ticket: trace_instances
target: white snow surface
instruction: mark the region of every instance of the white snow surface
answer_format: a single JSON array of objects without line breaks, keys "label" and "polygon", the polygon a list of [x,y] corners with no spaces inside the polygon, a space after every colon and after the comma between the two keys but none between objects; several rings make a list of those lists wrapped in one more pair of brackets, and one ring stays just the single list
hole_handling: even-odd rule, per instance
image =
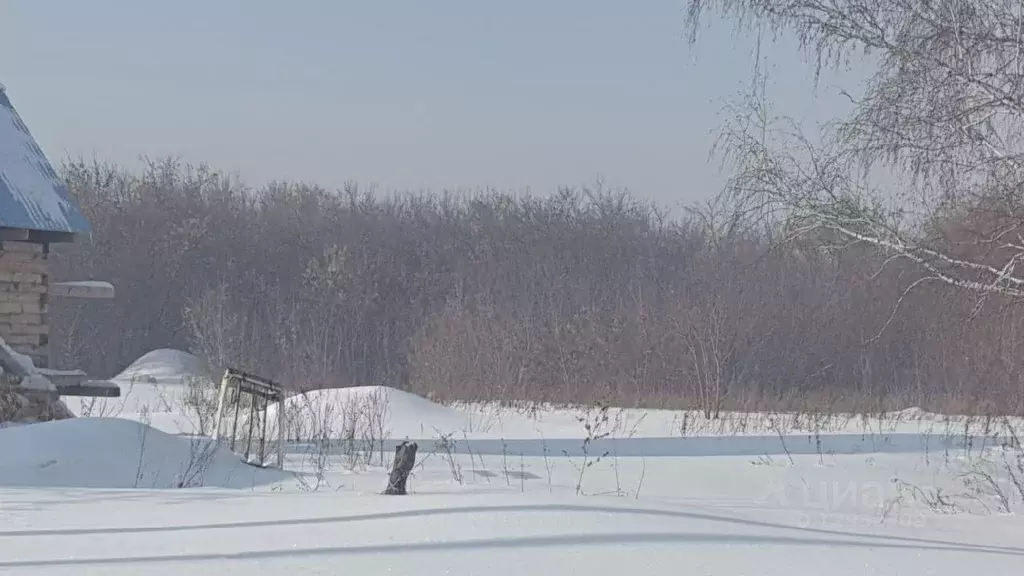
[{"label": "white snow surface", "polygon": [[[599,411],[546,407],[527,413],[482,406],[444,407],[403,391],[369,387],[320,391],[286,401],[292,428],[330,425],[332,432],[346,432],[345,420],[385,429],[384,463],[402,438],[416,439],[420,449],[408,496],[383,496],[387,472],[379,453],[363,459],[342,448],[292,443],[283,472],[249,467],[223,446],[210,452],[201,474],[187,474],[204,439],[164,433],[135,419],[148,412],[113,418],[86,418],[0,429],[0,488],[4,525],[0,532],[0,572],[52,575],[267,574],[530,575],[565,574],[859,575],[1016,574],[1024,558],[1024,505],[1009,476],[1019,456],[982,432],[984,424],[912,410],[863,418],[734,413],[712,422],[692,413],[611,409],[603,426],[610,436],[584,446],[583,420],[600,418]],[[133,364],[132,372],[171,387],[199,369],[194,357],[173,351],[154,351]],[[979,487],[964,482],[983,471],[995,482]],[[191,488],[173,489],[187,475]],[[160,416],[181,416],[172,405]]]},{"label": "white snow surface", "polygon": [[145,354],[111,379],[121,389],[121,397],[115,398],[63,397],[64,402],[74,415],[81,416],[120,418],[144,423],[169,434],[191,434],[201,430],[202,418],[186,399],[192,386],[197,384],[208,396],[215,393],[212,383],[203,371],[200,359],[189,353],[172,349],[158,349]]},{"label": "white snow surface", "polygon": [[[319,422],[327,422],[334,431],[344,426],[346,405],[357,411],[386,399],[383,427],[392,438],[433,437],[439,433],[477,438],[506,439],[577,438],[583,426],[580,409],[539,405],[530,410],[512,410],[496,406],[475,404],[452,407],[441,406],[413,394],[384,387],[368,387],[316,390],[292,396],[286,402],[287,426],[303,430],[319,427]],[[963,433],[964,417],[931,414],[914,407],[902,411],[872,416],[725,412],[720,418],[706,419],[698,411],[610,409],[605,429],[614,427],[620,437],[653,438],[754,436],[776,445],[779,432],[809,436],[839,436],[840,453],[876,445],[882,435],[890,445],[895,434],[936,436]],[[111,380],[121,385],[120,399],[63,398],[73,413],[80,416],[113,417],[143,422],[171,434],[193,434],[201,431],[201,414],[185,399],[192,385],[203,391],[208,409],[217,402],[215,385],[203,371],[201,361],[190,353],[171,349],[158,349],[143,355]],[[600,415],[593,409],[588,416],[595,421]],[[901,437],[898,441],[915,442],[911,437]],[[270,422],[277,408],[271,405]]]},{"label": "white snow surface", "polygon": [[84,280],[82,281],[65,281],[57,282],[56,284],[73,287],[112,289],[114,288],[112,284],[106,281]]},{"label": "white snow surface", "polygon": [[180,486],[200,486],[250,489],[254,484],[280,481],[284,476],[281,472],[247,466],[225,447],[213,444],[206,439],[172,436],[131,420],[98,418],[76,418],[2,429],[0,440],[0,486],[99,488],[172,488]]},{"label": "white snow surface", "polygon": [[157,349],[142,356],[117,375],[115,379],[128,382],[132,381],[180,384],[184,378],[201,374],[202,363],[196,356],[183,351],[171,349]]}]

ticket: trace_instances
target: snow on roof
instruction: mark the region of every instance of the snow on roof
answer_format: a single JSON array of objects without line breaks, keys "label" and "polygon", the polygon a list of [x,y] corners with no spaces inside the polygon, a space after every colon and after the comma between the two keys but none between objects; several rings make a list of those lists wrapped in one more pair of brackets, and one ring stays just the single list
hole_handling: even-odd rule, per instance
[{"label": "snow on roof", "polygon": [[4,90],[0,89],[0,227],[85,234],[92,232],[89,224],[41,149],[16,111]]}]

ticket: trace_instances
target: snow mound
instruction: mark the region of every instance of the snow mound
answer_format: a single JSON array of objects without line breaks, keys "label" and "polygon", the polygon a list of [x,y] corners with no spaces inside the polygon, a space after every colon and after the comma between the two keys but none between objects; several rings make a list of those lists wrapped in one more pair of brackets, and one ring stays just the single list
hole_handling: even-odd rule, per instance
[{"label": "snow mound", "polygon": [[149,383],[182,384],[187,378],[203,376],[202,361],[197,357],[187,352],[173,349],[158,349],[145,354],[134,362],[113,379],[122,382]]},{"label": "snow mound", "polygon": [[891,413],[893,418],[899,420],[913,420],[934,419],[934,415],[929,413],[923,409],[915,406],[916,407],[911,407]]},{"label": "snow mound", "polygon": [[0,453],[5,454],[0,464],[0,486],[102,488],[182,488],[199,487],[244,488],[282,481],[292,476],[279,470],[254,468],[245,464],[234,453],[206,438],[173,436],[137,422],[123,419],[87,418],[38,423],[0,430]]},{"label": "snow mound", "polygon": [[189,434],[205,432],[199,424],[204,419],[197,412],[196,405],[203,406],[205,413],[215,394],[215,385],[204,375],[201,359],[187,352],[173,349],[158,349],[145,354],[112,379],[120,385],[121,396],[117,398],[65,398],[65,403],[73,414],[78,417],[121,418],[144,423],[171,434]]},{"label": "snow mound", "polygon": [[[448,434],[468,429],[471,417],[466,413],[440,405],[410,393],[382,386],[365,386],[346,388],[321,389],[294,395],[285,400],[285,426],[290,439],[305,440],[327,434],[329,438],[362,437],[368,434],[375,438],[431,437],[438,431]],[[268,421],[276,422],[277,404],[268,408]]]}]

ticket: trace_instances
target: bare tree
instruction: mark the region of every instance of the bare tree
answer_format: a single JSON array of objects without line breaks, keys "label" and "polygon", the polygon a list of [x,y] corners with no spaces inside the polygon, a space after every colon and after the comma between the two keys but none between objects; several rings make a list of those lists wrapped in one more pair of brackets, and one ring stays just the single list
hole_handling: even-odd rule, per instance
[{"label": "bare tree", "polygon": [[[752,226],[756,194],[723,195],[715,205],[671,218],[623,190],[560,190],[545,198],[490,192],[378,196],[352,185],[334,193],[306,184],[278,183],[254,190],[203,169],[156,163],[137,175],[106,166],[67,165],[65,178],[95,223],[91,244],[62,245],[54,256],[54,279],[103,278],[115,283],[119,297],[103,305],[74,306],[72,301],[53,301],[53,341],[76,367],[111,376],[154,347],[190,348],[214,365],[231,364],[280,380],[301,391],[326,387],[382,385],[413,391],[441,402],[492,401],[518,405],[546,402],[704,408],[712,412],[737,409],[877,410],[918,405],[932,410],[1021,412],[1019,385],[1024,366],[1019,360],[1024,310],[1007,307],[998,293],[979,306],[971,290],[949,290],[940,282],[922,282],[904,296],[905,290],[924,275],[920,266],[849,238],[820,225],[792,242],[778,243],[783,228]],[[948,250],[970,248],[969,242],[947,243]]]},{"label": "bare tree", "polygon": [[815,136],[804,134],[791,119],[772,119],[766,106],[762,81],[725,129],[723,143],[735,170],[728,189],[746,208],[785,224],[788,238],[813,233],[842,245],[868,244],[895,258],[912,261],[925,273],[913,285],[934,281],[984,295],[1024,296],[1024,278],[1017,265],[1024,256],[1021,149],[1024,112],[1024,14],[1020,1],[916,0],[690,0],[689,20],[694,40],[701,17],[710,11],[735,19],[742,26],[794,35],[819,66],[839,66],[852,57],[868,58],[877,67],[860,94],[849,94],[854,110]]}]

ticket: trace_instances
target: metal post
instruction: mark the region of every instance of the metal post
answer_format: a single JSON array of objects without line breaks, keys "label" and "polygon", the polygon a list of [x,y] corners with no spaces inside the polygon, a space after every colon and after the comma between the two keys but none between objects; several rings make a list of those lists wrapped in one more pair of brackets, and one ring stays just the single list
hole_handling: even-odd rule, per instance
[{"label": "metal post", "polygon": [[270,398],[265,395],[262,399],[262,409],[261,428],[259,453],[260,457],[260,464],[261,466],[265,465],[267,458],[266,450],[267,420],[267,411]]},{"label": "metal post", "polygon": [[230,446],[232,451],[234,451],[236,443],[238,422],[240,411],[240,405],[241,393],[237,381],[231,378],[230,382],[234,382],[234,389],[232,398],[232,402],[234,407],[234,421],[232,431],[231,442]]},{"label": "metal post", "polygon": [[252,445],[252,440],[255,416],[256,398],[254,395],[250,394],[250,410],[248,422],[248,428],[247,441],[245,455],[246,461],[248,462],[250,458]]},{"label": "metal post", "polygon": [[276,465],[278,469],[283,469],[286,434],[285,423],[285,395],[282,388],[278,395],[278,406],[277,417],[279,436],[278,440],[277,459]]},{"label": "metal post", "polygon": [[228,371],[226,371],[221,381],[219,390],[217,410],[214,423],[213,440],[217,441],[220,435],[222,418],[226,392],[228,381]]}]

